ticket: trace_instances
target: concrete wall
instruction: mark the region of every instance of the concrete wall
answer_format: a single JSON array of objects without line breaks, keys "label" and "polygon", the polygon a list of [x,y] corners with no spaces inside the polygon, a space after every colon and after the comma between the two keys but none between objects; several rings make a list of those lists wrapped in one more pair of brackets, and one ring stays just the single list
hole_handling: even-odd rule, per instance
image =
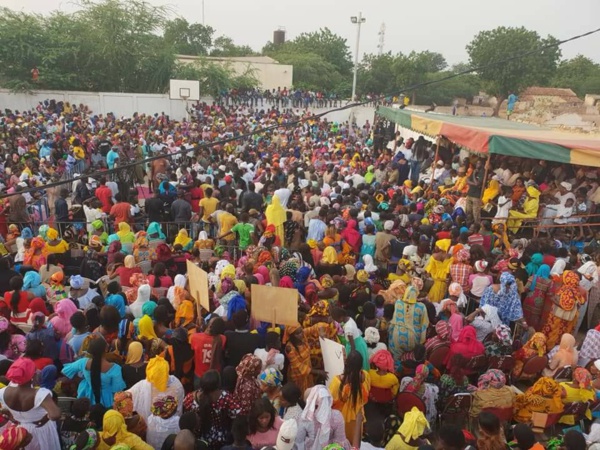
[{"label": "concrete wall", "polygon": [[0,89],[0,110],[8,109],[21,111],[35,108],[39,102],[52,99],[78,105],[82,104],[86,105],[96,114],[106,114],[111,112],[118,116],[130,117],[136,112],[150,114],[163,112],[176,120],[184,119],[186,113],[184,102],[179,100],[170,100],[168,94],[144,94],[62,91],[35,91],[31,93],[13,93],[5,89]]}]

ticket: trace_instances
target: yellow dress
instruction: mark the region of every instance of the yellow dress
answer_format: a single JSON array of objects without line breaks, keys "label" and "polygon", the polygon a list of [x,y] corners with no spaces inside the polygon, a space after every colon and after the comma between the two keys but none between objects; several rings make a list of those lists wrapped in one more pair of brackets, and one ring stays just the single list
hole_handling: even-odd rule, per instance
[{"label": "yellow dress", "polygon": [[368,402],[371,383],[370,377],[368,372],[363,370],[364,380],[361,387],[361,392],[362,400],[357,400],[355,405],[350,399],[350,385],[346,384],[342,387],[342,381],[340,376],[335,376],[331,382],[329,389],[333,399],[333,408],[339,410],[344,418],[345,426],[346,436],[353,436],[355,427],[357,414],[362,411],[364,416],[363,406]]},{"label": "yellow dress", "polygon": [[523,205],[523,212],[510,209],[507,224],[510,232],[514,233],[518,230],[522,223],[523,219],[533,219],[537,217],[539,206],[539,200],[540,192],[532,186],[527,187],[527,193],[529,196],[525,201]]},{"label": "yellow dress", "polygon": [[431,257],[424,270],[431,275],[434,282],[428,294],[429,301],[436,303],[444,299],[447,289],[447,278],[450,272],[450,267],[453,261],[453,258],[448,258],[443,261],[440,261],[433,257]]},{"label": "yellow dress", "polygon": [[[593,389],[574,388],[567,382],[561,382],[560,385],[566,395],[562,399],[563,404],[578,402],[586,402],[590,400],[595,400],[595,394]],[[563,415],[559,421],[560,424],[573,425],[575,424],[573,415]],[[585,415],[588,420],[592,418],[590,409],[588,408]]]}]

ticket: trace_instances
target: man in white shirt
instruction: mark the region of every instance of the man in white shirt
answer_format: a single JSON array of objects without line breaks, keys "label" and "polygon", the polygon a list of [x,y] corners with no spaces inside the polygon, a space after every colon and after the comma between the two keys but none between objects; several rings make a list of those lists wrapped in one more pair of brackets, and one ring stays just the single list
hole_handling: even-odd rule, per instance
[{"label": "man in white shirt", "polygon": [[281,187],[275,191],[274,194],[278,196],[280,200],[281,205],[283,208],[287,208],[287,205],[290,197],[292,193],[291,190],[285,187]]}]

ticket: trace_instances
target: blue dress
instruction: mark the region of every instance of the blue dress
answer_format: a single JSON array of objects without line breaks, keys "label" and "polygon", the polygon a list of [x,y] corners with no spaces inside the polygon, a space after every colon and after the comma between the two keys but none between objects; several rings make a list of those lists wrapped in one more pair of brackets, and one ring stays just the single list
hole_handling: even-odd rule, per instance
[{"label": "blue dress", "polygon": [[[107,408],[112,408],[114,395],[117,392],[125,390],[126,385],[123,380],[121,366],[115,364],[106,372],[101,372],[101,404]],[[95,397],[93,394],[91,383],[91,374],[90,370],[86,369],[86,365],[90,358],[82,358],[72,363],[66,364],[62,371],[64,375],[71,379],[78,375],[83,378],[78,387],[78,398],[86,397],[90,399],[92,405],[96,404]]]}]

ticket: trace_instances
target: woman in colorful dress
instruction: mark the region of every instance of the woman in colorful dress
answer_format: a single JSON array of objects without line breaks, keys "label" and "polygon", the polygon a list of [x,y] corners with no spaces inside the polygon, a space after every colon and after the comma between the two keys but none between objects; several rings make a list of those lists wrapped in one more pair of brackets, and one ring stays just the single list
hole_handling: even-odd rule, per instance
[{"label": "woman in colorful dress", "polygon": [[532,416],[534,412],[553,414],[562,412],[564,408],[561,398],[562,394],[562,388],[555,380],[546,377],[542,377],[530,388],[523,394],[517,396],[515,404],[515,414],[513,418],[516,422],[525,423],[531,423]]},{"label": "woman in colorful dress", "polygon": [[512,375],[515,379],[521,376],[523,367],[526,361],[533,356],[542,356],[546,354],[547,344],[547,340],[546,335],[540,332],[536,332],[521,348],[512,354],[515,361],[515,365],[512,372]]},{"label": "woman in colorful dress", "polygon": [[523,302],[523,312],[526,322],[537,331],[540,331],[542,326],[541,319],[546,296],[552,285],[552,281],[550,277],[550,266],[543,264],[537,270],[535,275],[530,276],[525,288],[528,292]]},{"label": "woman in colorful dress", "polygon": [[552,298],[554,304],[551,312],[541,332],[547,337],[547,348],[552,348],[558,343],[563,334],[572,332],[577,321],[578,313],[578,307],[584,304],[586,299],[579,285],[579,276],[574,272],[569,270],[564,272],[562,276],[563,286],[557,291],[556,296]]}]

